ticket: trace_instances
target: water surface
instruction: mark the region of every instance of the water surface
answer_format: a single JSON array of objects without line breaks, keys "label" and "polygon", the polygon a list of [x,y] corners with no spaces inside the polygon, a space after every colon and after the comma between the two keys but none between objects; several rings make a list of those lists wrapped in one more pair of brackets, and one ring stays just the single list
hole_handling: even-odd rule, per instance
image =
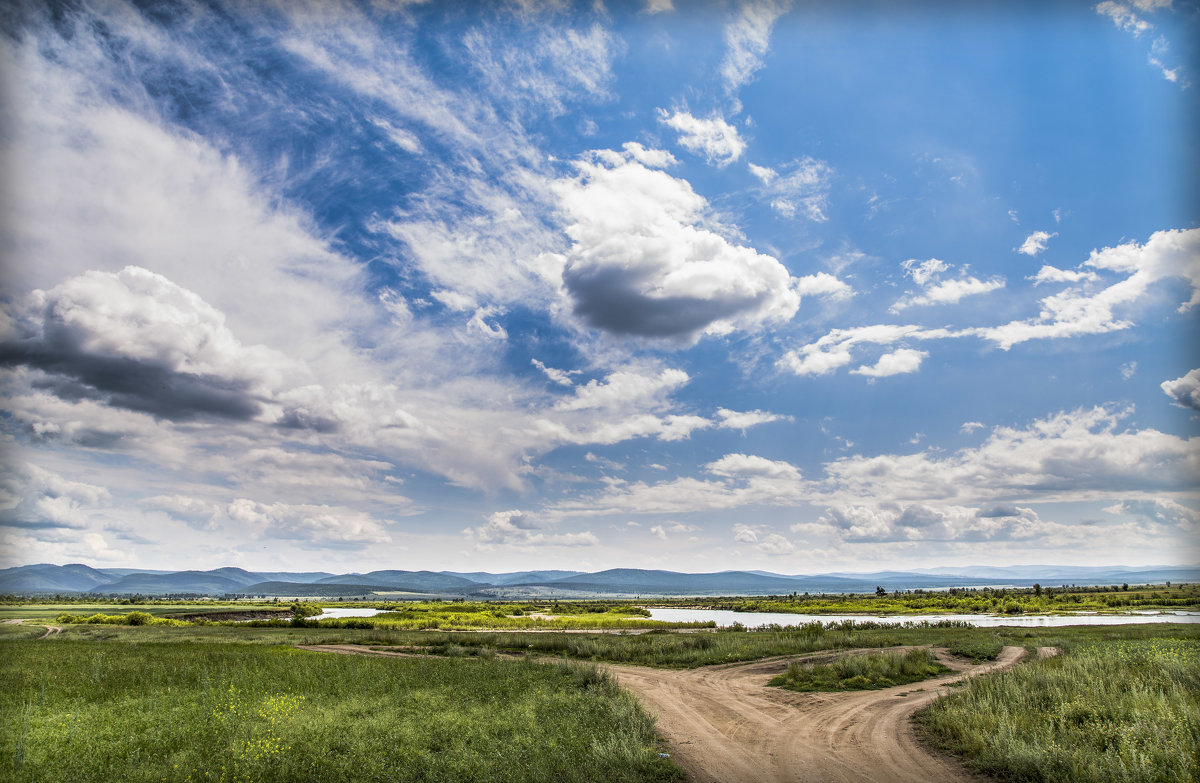
[{"label": "water surface", "polygon": [[876,615],[764,613],[739,612],[730,610],[659,608],[649,608],[651,619],[669,622],[699,622],[714,621],[720,628],[739,623],[746,628],[757,628],[771,625],[796,626],[812,622],[833,623],[848,620],[859,622],[869,621],[887,624],[927,621],[933,623],[945,620],[966,622],[977,627],[1019,626],[1028,627],[1053,627],[1077,625],[1114,625],[1156,623],[1200,623],[1200,612],[1135,613],[1112,615],[1085,613],[1066,615],[1029,615],[1025,616],[958,614],[902,615]]},{"label": "water surface", "polygon": [[307,619],[314,620],[333,618],[366,617],[371,617],[378,614],[395,610],[386,609],[364,608],[350,608],[340,607],[338,608],[324,608],[322,614],[313,616]]}]

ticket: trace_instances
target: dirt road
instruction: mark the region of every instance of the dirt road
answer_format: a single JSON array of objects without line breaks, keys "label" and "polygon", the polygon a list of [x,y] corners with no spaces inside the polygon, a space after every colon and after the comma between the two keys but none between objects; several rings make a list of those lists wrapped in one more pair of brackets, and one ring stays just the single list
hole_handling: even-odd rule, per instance
[{"label": "dirt road", "polygon": [[997,661],[973,667],[939,655],[956,672],[920,683],[879,690],[836,694],[791,692],[767,686],[768,680],[785,669],[790,658],[680,671],[613,665],[608,667],[623,685],[639,695],[648,708],[658,716],[658,729],[670,743],[676,762],[688,772],[691,783],[779,783],[795,781],[810,783],[847,783],[851,781],[945,783],[976,779],[952,759],[931,755],[918,742],[909,725],[910,716],[946,691],[946,686],[962,678],[1013,666],[1025,654],[1022,648],[1006,647]]},{"label": "dirt road", "polygon": [[[766,685],[793,660],[824,660],[843,653],[826,652],[681,671],[605,664],[623,686],[636,693],[657,717],[659,732],[667,739],[676,762],[688,773],[689,783],[846,783],[865,781],[876,783],[955,783],[978,779],[953,759],[930,754],[917,740],[908,721],[914,713],[947,691],[949,685],[966,677],[1000,670],[1018,663],[1026,652],[1020,647],[1005,647],[997,661],[973,666],[939,653],[938,658],[955,672],[919,683],[880,690],[843,693],[796,693]],[[374,650],[356,645],[298,645],[302,649],[339,654],[414,657],[412,653],[396,650]],[[1053,648],[1045,648],[1043,656],[1058,652]]]},{"label": "dirt road", "polygon": [[[31,625],[45,627],[46,631],[38,638],[43,639],[61,633],[63,629],[58,626],[44,624],[31,621]],[[21,618],[16,618],[12,619],[3,620],[3,624],[10,625],[19,625],[25,623],[27,619]]]}]

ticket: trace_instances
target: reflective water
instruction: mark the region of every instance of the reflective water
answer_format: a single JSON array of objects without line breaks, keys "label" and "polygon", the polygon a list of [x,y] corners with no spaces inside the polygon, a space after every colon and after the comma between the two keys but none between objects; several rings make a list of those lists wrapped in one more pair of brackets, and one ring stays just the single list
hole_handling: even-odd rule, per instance
[{"label": "reflective water", "polygon": [[332,618],[365,617],[369,617],[392,610],[369,608],[325,608],[321,614],[308,619],[317,620]]},{"label": "reflective water", "polygon": [[1101,615],[1090,613],[1048,616],[1018,616],[959,614],[870,616],[866,615],[824,615],[777,613],[756,613],[703,609],[650,608],[651,619],[669,622],[699,622],[714,621],[720,628],[739,623],[746,628],[756,628],[770,625],[795,626],[812,622],[831,623],[849,620],[857,622],[869,621],[888,624],[927,621],[931,623],[946,620],[967,622],[977,627],[1015,626],[1038,627],[1050,627],[1076,625],[1111,625],[1157,623],[1200,623],[1200,612],[1147,613],[1143,612],[1117,615]]}]

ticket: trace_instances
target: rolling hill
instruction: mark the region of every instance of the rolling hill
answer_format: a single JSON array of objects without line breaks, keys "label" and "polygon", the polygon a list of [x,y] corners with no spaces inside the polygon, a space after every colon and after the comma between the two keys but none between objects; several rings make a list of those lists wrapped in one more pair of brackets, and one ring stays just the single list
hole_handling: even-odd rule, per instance
[{"label": "rolling hill", "polygon": [[549,597],[771,595],[795,593],[872,593],[878,585],[888,590],[939,589],[960,586],[1028,586],[1036,582],[1046,585],[1144,584],[1200,581],[1200,567],[1101,567],[1037,566],[936,568],[929,571],[891,571],[790,575],[761,571],[730,571],[699,573],[617,568],[591,573],[557,570],[494,573],[383,569],[365,573],[335,574],[324,572],[254,572],[235,567],[171,572],[158,570],[98,569],[82,564],[54,565],[45,563],[0,569],[0,594],[191,595],[357,596],[382,593],[515,599]]}]

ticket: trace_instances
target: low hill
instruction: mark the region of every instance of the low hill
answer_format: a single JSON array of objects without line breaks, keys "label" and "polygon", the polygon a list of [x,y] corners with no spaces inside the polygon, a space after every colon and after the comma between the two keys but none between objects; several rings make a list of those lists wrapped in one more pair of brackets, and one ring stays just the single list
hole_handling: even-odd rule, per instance
[{"label": "low hill", "polygon": [[561,579],[525,584],[561,589],[569,589],[597,593],[612,592],[625,594],[688,595],[786,594],[794,591],[817,590],[829,592],[850,590],[853,582],[833,577],[800,579],[738,571],[692,574],[660,570],[622,569],[612,569],[591,574],[581,574]]},{"label": "low hill", "polygon": [[82,564],[70,564],[62,566],[47,564],[36,564],[5,569],[0,572],[0,593],[37,592],[83,592],[112,581],[112,577],[98,570]]},{"label": "low hill", "polygon": [[342,597],[353,598],[368,596],[374,593],[396,592],[396,588],[382,585],[323,583],[302,583],[275,581],[268,581],[247,586],[239,591],[245,595],[287,598],[309,597],[336,598]]},{"label": "low hill", "polygon": [[[167,574],[130,574],[108,583],[92,588],[86,592],[98,594],[132,594],[155,595],[186,593],[217,595],[242,592],[248,583],[242,578],[235,578],[210,571],[183,571]],[[226,571],[241,569],[218,569]]]},{"label": "low hill", "polygon": [[319,580],[314,584],[354,584],[373,585],[418,592],[457,592],[470,591],[480,587],[479,583],[463,577],[449,574],[423,571],[381,570],[362,574],[354,574],[334,576]]},{"label": "low hill", "polygon": [[457,572],[443,571],[438,573],[465,578],[482,585],[493,585],[498,586],[552,581],[578,575],[584,572],[564,570],[539,570],[535,571],[509,572],[496,574],[485,572]]}]

